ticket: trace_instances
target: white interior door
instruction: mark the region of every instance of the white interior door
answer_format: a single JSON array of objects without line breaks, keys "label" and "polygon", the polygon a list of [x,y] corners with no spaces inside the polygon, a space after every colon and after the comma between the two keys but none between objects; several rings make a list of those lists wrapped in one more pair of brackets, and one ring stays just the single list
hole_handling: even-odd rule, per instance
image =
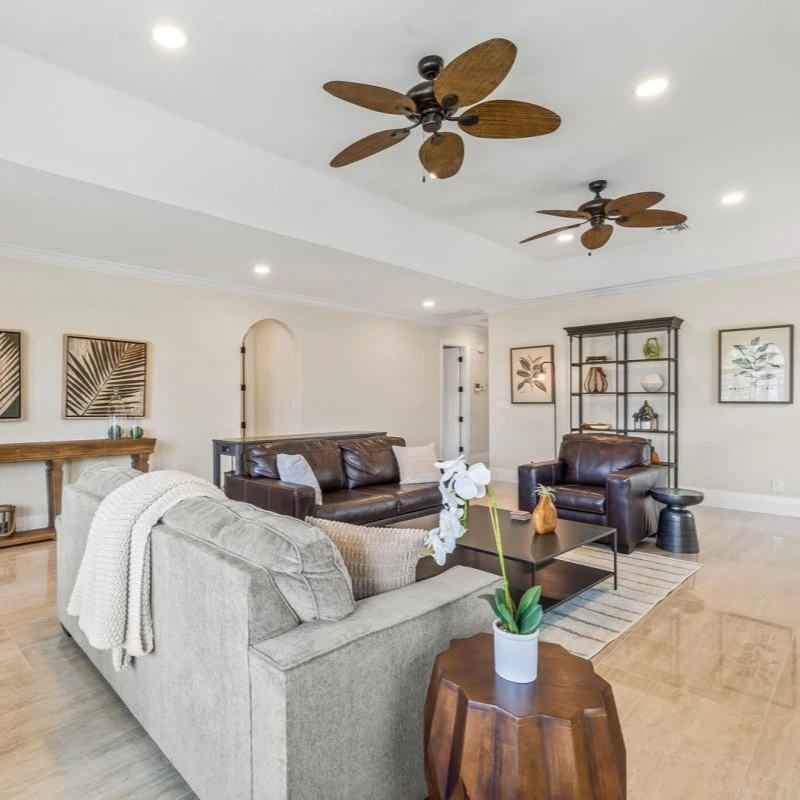
[{"label": "white interior door", "polygon": [[462,408],[461,369],[462,363],[461,348],[445,346],[442,354],[443,372],[442,389],[443,393],[442,402],[442,456],[445,460],[455,458],[462,452]]}]

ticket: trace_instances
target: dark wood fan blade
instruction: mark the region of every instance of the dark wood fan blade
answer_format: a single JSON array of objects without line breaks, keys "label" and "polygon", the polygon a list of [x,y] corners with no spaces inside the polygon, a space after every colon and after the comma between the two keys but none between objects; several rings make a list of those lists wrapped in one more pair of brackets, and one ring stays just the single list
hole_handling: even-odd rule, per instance
[{"label": "dark wood fan blade", "polygon": [[610,200],[606,205],[604,209],[605,215],[617,213],[629,217],[654,205],[664,199],[664,194],[657,192],[641,192],[621,197],[614,200]]},{"label": "dark wood fan blade", "polygon": [[464,156],[464,144],[462,139],[458,134],[449,132],[441,133],[437,132],[427,139],[419,149],[419,158],[424,168],[433,178],[444,179],[454,176],[461,168]]},{"label": "dark wood fan blade", "polygon": [[384,150],[404,140],[410,132],[405,129],[398,129],[374,133],[355,142],[344,149],[331,160],[330,167],[340,167],[348,165]]},{"label": "dark wood fan blade", "polygon": [[516,46],[510,41],[500,38],[488,40],[468,50],[449,63],[435,79],[434,90],[437,101],[446,108],[455,108],[467,106],[478,102],[490,94],[504,79],[513,65],[517,51]]},{"label": "dark wood fan blade", "polygon": [[646,228],[670,226],[680,224],[687,220],[686,215],[676,212],[658,209],[652,209],[639,212],[629,217],[619,219],[616,223],[624,227],[637,228]]},{"label": "dark wood fan blade", "polygon": [[561,125],[561,118],[553,112],[543,107],[521,101],[509,100],[495,100],[479,104],[468,110],[458,123],[464,132],[479,138],[522,138],[550,134]]},{"label": "dark wood fan blade", "polygon": [[591,217],[590,213],[576,210],[540,210],[535,213],[571,218],[588,219]]},{"label": "dark wood fan blade", "polygon": [[389,89],[370,85],[343,81],[329,81],[322,86],[324,90],[338,98],[371,110],[385,113],[398,114],[405,114],[415,112],[416,108],[414,101],[404,95]]},{"label": "dark wood fan blade", "polygon": [[520,244],[529,242],[541,238],[572,229],[580,226],[586,223],[576,223],[576,224],[564,226],[541,233],[527,238],[520,241]]},{"label": "dark wood fan blade", "polygon": [[583,233],[581,240],[582,244],[589,250],[599,249],[607,243],[614,231],[613,225],[604,224],[599,226],[593,227]]}]

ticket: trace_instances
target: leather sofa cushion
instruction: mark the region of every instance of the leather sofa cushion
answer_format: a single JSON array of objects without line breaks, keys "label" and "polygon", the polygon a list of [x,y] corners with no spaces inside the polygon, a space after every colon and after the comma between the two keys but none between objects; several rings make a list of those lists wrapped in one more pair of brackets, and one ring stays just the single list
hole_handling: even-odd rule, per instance
[{"label": "leather sofa cushion", "polygon": [[567,509],[597,514],[605,514],[606,506],[606,491],[594,486],[571,484],[554,486],[556,493],[555,504],[558,509]]},{"label": "leather sofa cushion", "polygon": [[565,483],[598,486],[605,486],[605,478],[608,473],[640,466],[647,466],[650,462],[650,444],[645,438],[620,436],[610,434],[570,434],[563,437],[558,458],[565,463]]},{"label": "leather sofa cushion", "polygon": [[420,510],[431,509],[431,513],[438,512],[443,504],[438,482],[423,484],[386,484],[374,487],[367,487],[361,490],[368,493],[373,492],[380,494],[390,494],[396,498],[397,504],[396,511],[397,515],[402,515]]},{"label": "leather sofa cushion", "polygon": [[344,489],[323,494],[323,505],[317,507],[314,513],[314,517],[357,524],[362,524],[390,518],[396,515],[397,500],[392,494]]},{"label": "leather sofa cushion", "polygon": [[347,487],[353,489],[368,486],[397,483],[400,479],[397,461],[392,449],[393,446],[405,446],[403,438],[383,436],[364,439],[343,440],[338,443],[341,448]]},{"label": "leather sofa cushion", "polygon": [[299,454],[303,455],[314,473],[322,491],[327,492],[346,488],[346,483],[340,442],[336,441],[315,439],[279,442],[263,445],[256,445],[247,449],[245,456],[245,473],[251,477],[265,477],[275,479],[280,479],[277,467],[277,454]]}]

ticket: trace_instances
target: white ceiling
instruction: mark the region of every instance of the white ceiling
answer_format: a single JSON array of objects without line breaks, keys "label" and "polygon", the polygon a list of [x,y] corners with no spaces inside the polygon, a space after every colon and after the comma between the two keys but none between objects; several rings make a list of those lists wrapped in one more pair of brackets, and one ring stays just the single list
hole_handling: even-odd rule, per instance
[{"label": "white ceiling", "polygon": [[[231,279],[231,260],[250,253],[257,230],[291,238],[295,256],[276,244],[268,256],[290,262],[298,292],[328,296],[342,288],[323,276],[348,269],[348,254],[409,287],[408,299],[392,285],[389,309],[381,279],[361,288],[361,304],[385,311],[409,301],[415,314],[428,275],[479,289],[467,299],[442,300],[448,309],[491,303],[502,297],[533,298],[788,258],[800,255],[800,226],[794,224],[800,174],[796,152],[800,131],[796,86],[800,8],[791,0],[754,4],[748,0],[675,0],[668,6],[624,0],[609,5],[577,0],[407,3],[313,0],[302,3],[255,3],[250,0],[143,0],[136,2],[28,0],[0,6],[0,42],[8,46],[0,77],[5,120],[0,129],[0,158],[73,179],[54,190],[90,217],[102,213],[102,226],[42,225],[29,218],[49,191],[47,176],[0,183],[0,203],[9,208],[25,183],[30,201],[3,230],[4,241],[179,272],[187,269]],[[338,101],[320,89],[328,79],[358,80],[404,91],[419,80],[415,68],[418,57],[437,52],[448,60],[482,39],[503,35],[519,45],[518,61],[495,96],[528,100],[554,109],[564,120],[554,135],[515,142],[467,138],[465,166],[453,180],[421,183],[416,138],[337,172],[326,164],[344,145],[370,132],[395,126],[395,119]],[[575,208],[590,196],[584,184],[597,177],[609,179],[608,197],[646,189],[665,192],[664,207],[689,214],[690,232],[659,238],[654,232],[617,229],[611,244],[588,259],[577,241],[562,245],[553,238],[519,247],[516,240],[562,223],[533,213],[536,208]],[[154,47],[148,36],[154,22],[164,19],[179,23],[191,37],[187,50],[171,54]],[[152,201],[150,235],[122,242],[130,194]],[[156,141],[186,143],[168,154],[182,169],[161,170],[161,184],[144,180]],[[669,92],[645,102],[633,97],[635,83],[656,73],[670,77]],[[196,259],[167,246],[173,224],[208,257]],[[115,94],[15,57],[16,50],[115,90]],[[218,251],[206,244],[210,216],[237,223],[217,239]],[[723,209],[717,198],[736,187],[748,192],[742,205]],[[98,196],[78,187],[79,180],[114,190]],[[267,153],[304,166],[286,171]],[[168,204],[189,210],[180,224]],[[106,137],[79,149],[101,127]],[[172,113],[165,116],[116,92]],[[236,165],[236,188],[223,164]],[[210,129],[219,133],[210,159]],[[260,192],[274,196],[259,209]],[[132,165],[124,175],[113,160]],[[87,125],[78,137],[78,112]]]}]

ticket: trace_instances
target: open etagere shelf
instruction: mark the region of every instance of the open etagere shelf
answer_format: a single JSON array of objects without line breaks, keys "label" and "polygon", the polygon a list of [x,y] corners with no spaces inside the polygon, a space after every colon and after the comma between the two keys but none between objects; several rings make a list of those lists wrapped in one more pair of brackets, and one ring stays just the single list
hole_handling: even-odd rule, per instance
[{"label": "open etagere shelf", "polygon": [[[678,334],[683,320],[677,317],[658,318],[569,327],[565,328],[569,338],[570,384],[570,431],[576,432],[615,433],[648,438],[660,458],[660,464],[667,469],[667,485],[678,487],[678,445],[679,355]],[[641,429],[635,425],[633,417],[646,400],[658,415],[657,428]],[[584,386],[591,367],[602,368],[609,383],[605,392],[588,392]],[[659,374],[664,384],[658,391],[645,391],[641,383],[642,378],[651,373]],[[649,338],[655,338],[659,346],[659,356],[654,358],[644,358],[644,345]],[[611,424],[606,431],[588,431],[581,426],[589,421]],[[606,361],[586,361],[596,356],[606,356]]]}]

